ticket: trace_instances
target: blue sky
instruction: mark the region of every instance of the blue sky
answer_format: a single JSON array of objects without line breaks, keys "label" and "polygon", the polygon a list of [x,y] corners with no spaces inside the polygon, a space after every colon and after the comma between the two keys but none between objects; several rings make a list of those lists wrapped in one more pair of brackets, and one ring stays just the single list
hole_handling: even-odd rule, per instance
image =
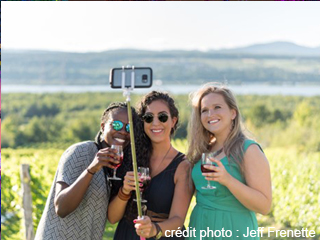
[{"label": "blue sky", "polygon": [[186,50],[203,50],[239,47],[257,43],[264,43],[276,41],[289,41],[300,45],[312,47],[320,46],[320,4],[316,2],[87,2],[20,2],[6,1],[1,3],[2,7],[1,15],[2,19],[2,49],[33,49],[77,52],[100,51],[123,48],[129,48],[155,50],[181,49]]}]

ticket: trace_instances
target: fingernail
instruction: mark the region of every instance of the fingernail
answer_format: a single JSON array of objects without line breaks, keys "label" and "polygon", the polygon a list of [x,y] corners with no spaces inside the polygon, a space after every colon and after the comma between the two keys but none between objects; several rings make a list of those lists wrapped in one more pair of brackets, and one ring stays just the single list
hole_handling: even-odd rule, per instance
[{"label": "fingernail", "polygon": [[138,221],[135,220],[132,222],[136,223]]},{"label": "fingernail", "polygon": [[140,182],[139,186],[143,186],[142,182],[141,184]]}]

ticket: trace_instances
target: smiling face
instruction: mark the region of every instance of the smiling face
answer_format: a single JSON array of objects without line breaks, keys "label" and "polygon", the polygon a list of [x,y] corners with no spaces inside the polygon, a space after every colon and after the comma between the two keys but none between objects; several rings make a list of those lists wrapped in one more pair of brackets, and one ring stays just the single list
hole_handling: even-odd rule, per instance
[{"label": "smiling face", "polygon": [[[160,100],[156,100],[152,102],[146,107],[145,115],[153,115],[153,121],[149,123],[145,121],[144,124],[144,130],[147,135],[151,140],[154,143],[159,143],[165,141],[170,141],[170,135],[171,129],[175,126],[177,119],[176,117],[171,118],[170,111],[168,105],[164,102]],[[167,115],[168,117],[167,121],[165,122],[161,122],[158,117],[158,116],[162,116],[160,115]],[[164,119],[162,118],[160,117],[160,119]]]},{"label": "smiling face", "polygon": [[[106,123],[101,123],[101,126],[103,130],[103,137],[105,142],[110,146],[113,144],[116,145],[123,145],[124,148],[129,142],[130,136],[128,132],[126,132],[126,126],[129,122],[127,112],[125,109],[116,109],[116,110],[111,111],[109,117]],[[124,125],[122,129],[118,131],[113,128],[112,123],[114,121],[121,121]]]},{"label": "smiling face", "polygon": [[203,127],[213,134],[217,135],[222,133],[227,134],[230,132],[232,125],[232,121],[236,116],[236,112],[234,109],[230,109],[226,102],[221,94],[214,93],[210,93],[203,97],[201,101],[201,106],[200,110],[201,116],[201,120]]}]

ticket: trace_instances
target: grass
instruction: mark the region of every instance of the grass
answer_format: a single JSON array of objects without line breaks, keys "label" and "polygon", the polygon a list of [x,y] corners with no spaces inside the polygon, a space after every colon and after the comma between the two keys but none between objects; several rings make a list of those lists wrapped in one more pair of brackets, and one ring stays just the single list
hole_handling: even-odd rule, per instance
[{"label": "grass", "polygon": [[108,222],[106,226],[105,231],[103,236],[103,240],[112,240],[116,229],[117,228],[117,224],[115,224],[113,225]]}]

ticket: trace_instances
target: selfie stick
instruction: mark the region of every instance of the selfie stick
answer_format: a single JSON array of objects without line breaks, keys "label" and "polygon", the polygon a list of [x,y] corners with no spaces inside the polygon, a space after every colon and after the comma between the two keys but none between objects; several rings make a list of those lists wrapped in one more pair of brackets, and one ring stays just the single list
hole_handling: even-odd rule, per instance
[{"label": "selfie stick", "polygon": [[141,198],[139,188],[138,174],[137,167],[136,155],[135,146],[134,133],[132,115],[130,100],[131,101],[130,95],[131,93],[134,89],[135,77],[134,66],[132,66],[131,79],[131,87],[125,87],[125,76],[124,65],[122,68],[122,88],[124,92],[123,94],[126,98],[128,112],[130,131],[130,136],[131,146],[133,167],[135,183],[137,204],[138,212],[138,217],[141,218],[142,216]]}]

